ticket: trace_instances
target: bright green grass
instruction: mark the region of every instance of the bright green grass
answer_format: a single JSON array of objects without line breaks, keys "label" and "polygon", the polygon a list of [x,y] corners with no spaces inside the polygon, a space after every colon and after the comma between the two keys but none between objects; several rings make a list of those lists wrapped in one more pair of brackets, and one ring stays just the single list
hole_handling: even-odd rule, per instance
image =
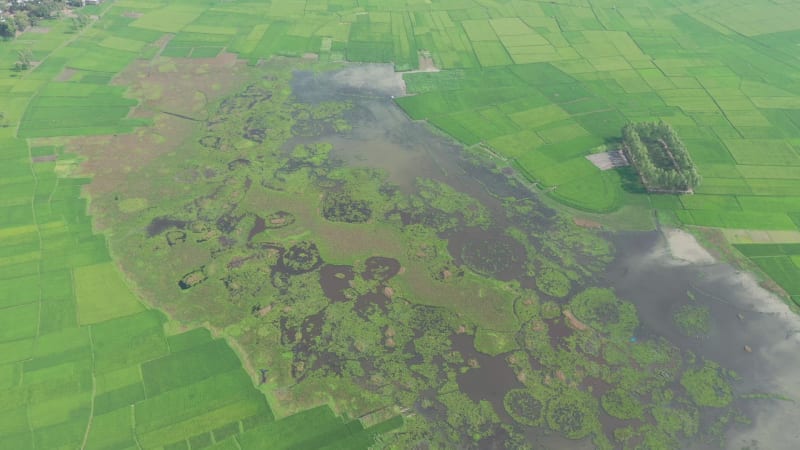
[{"label": "bright green grass", "polygon": [[131,292],[128,286],[124,283],[118,270],[112,262],[89,266],[74,268],[76,298],[78,306],[79,320],[80,324],[84,325],[102,322],[106,320],[133,314],[144,309],[140,302]]},{"label": "bright green grass", "polygon": [[177,32],[197,19],[206,8],[202,6],[195,6],[188,3],[182,4],[174,4],[168,5],[163,8],[153,10],[148,12],[143,16],[135,20],[130,26],[163,32]]}]

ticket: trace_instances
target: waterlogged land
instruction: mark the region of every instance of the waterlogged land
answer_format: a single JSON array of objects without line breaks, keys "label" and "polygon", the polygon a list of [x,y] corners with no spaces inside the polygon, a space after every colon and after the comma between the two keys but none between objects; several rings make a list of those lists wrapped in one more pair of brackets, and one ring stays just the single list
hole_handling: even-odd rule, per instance
[{"label": "waterlogged land", "polygon": [[[405,118],[389,99],[403,90],[390,66],[354,66],[318,74],[308,62],[285,59],[246,68],[232,60],[218,67],[211,61],[175,65],[173,74],[197,89],[200,78],[233,71],[240,81],[199,105],[177,91],[145,99],[139,111],[146,116],[170,104],[170,120],[189,122],[185,134],[168,143],[152,138],[159,126],[141,129],[137,139],[153,143],[145,152],[158,158],[120,161],[126,171],[110,170],[89,187],[96,221],[109,231],[112,252],[147,299],[184,325],[206,325],[235,340],[254,380],[280,416],[330,403],[339,413],[373,422],[402,416],[404,426],[379,438],[383,446],[406,449],[427,441],[437,447],[573,447],[576,439],[600,448],[672,448],[726,444],[732,425],[751,424],[752,404],[783,390],[748,379],[744,390],[741,373],[716,357],[722,355],[693,347],[715,330],[707,305],[688,299],[685,289],[671,304],[666,331],[641,318],[637,306],[653,299],[644,289],[620,295],[614,290],[621,277],[608,270],[616,250],[607,237],[548,207],[518,181],[514,169],[493,163],[483,152],[468,152]],[[144,92],[160,82],[133,69],[122,76],[133,81],[133,92]],[[94,143],[119,149],[125,135]],[[365,78],[381,79],[380,88],[368,89],[360,85]],[[92,153],[91,139],[74,144]]]}]

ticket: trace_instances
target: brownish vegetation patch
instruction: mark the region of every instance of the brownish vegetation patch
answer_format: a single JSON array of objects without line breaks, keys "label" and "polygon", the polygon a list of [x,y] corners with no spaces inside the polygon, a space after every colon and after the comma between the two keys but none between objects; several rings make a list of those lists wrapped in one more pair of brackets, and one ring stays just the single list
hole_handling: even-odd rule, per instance
[{"label": "brownish vegetation patch", "polygon": [[592,229],[597,229],[602,228],[602,224],[598,222],[583,218],[575,217],[574,216],[573,220],[575,224],[581,227]]},{"label": "brownish vegetation patch", "polygon": [[563,310],[563,314],[571,327],[577,330],[582,331],[588,330],[589,328],[588,326],[577,319],[570,311],[565,309]]},{"label": "brownish vegetation patch", "polygon": [[153,120],[152,126],[140,128],[131,134],[76,137],[70,140],[66,150],[86,157],[81,169],[84,174],[92,175],[92,182],[86,187],[93,200],[92,211],[98,229],[104,229],[107,225],[103,220],[104,213],[115,213],[114,207],[104,195],[114,192],[123,192],[138,184],[132,179],[142,177],[138,170],[164,155],[183,145],[199,124],[205,121],[209,104],[230,93],[246,80],[246,62],[237,60],[236,55],[222,54],[217,57],[199,60],[176,58],[170,60],[169,71],[157,69],[163,61],[156,57],[153,61],[137,60],[115,78],[114,84],[129,86],[128,95],[139,100],[140,104],[132,110],[129,117]]},{"label": "brownish vegetation patch", "polygon": [[56,77],[56,81],[59,81],[63,82],[68,81],[74,76],[77,71],[74,69],[68,68],[64,68],[60,74]]}]

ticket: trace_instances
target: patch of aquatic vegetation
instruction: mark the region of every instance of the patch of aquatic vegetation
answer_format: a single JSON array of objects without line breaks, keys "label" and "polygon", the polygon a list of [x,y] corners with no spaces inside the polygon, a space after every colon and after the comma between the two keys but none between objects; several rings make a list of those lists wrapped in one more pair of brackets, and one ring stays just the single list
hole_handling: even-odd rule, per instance
[{"label": "patch of aquatic vegetation", "polygon": [[541,270],[536,278],[536,285],[539,290],[550,296],[558,298],[563,298],[568,295],[571,289],[571,280],[565,275],[557,269],[547,267]]},{"label": "patch of aquatic vegetation", "polygon": [[635,306],[596,284],[598,276],[614,253],[607,240],[543,205],[491,163],[470,153],[459,162],[473,181],[479,180],[491,200],[480,200],[456,189],[451,179],[417,179],[413,192],[403,192],[380,170],[349,167],[331,158],[332,147],[324,136],[349,130],[341,115],[351,106],[346,101],[303,105],[292,98],[289,86],[292,66],[270,66],[268,77],[258,73],[241,91],[221,101],[185,146],[134,174],[120,198],[140,198],[144,207],[115,216],[111,243],[121,262],[147,296],[181,322],[206,322],[236,340],[278,412],[288,413],[329,402],[352,417],[404,415],[405,427],[380,439],[380,446],[411,449],[423,443],[445,448],[495,444],[506,448],[526,448],[526,432],[557,433],[571,439],[590,438],[600,449],[623,446],[677,447],[682,438],[715,432],[700,427],[700,412],[730,404],[732,394],[723,370],[709,363],[698,369],[669,341],[636,338],[638,322]]},{"label": "patch of aquatic vegetation", "polygon": [[480,202],[466,194],[458,191],[444,183],[429,179],[417,179],[418,196],[424,203],[428,210],[434,210],[446,216],[457,217],[463,226],[477,226],[485,228],[492,223],[487,209]]},{"label": "patch of aquatic vegetation", "polygon": [[683,335],[690,337],[701,336],[707,334],[710,330],[710,310],[707,306],[693,305],[682,305],[673,315],[673,320]]},{"label": "patch of aquatic vegetation", "polygon": [[577,319],[616,340],[629,338],[633,336],[634,331],[639,324],[635,306],[616,297],[613,291],[607,289],[591,288],[575,296],[570,302],[570,306]]},{"label": "patch of aquatic vegetation", "polygon": [[597,401],[590,393],[574,389],[561,389],[548,401],[546,412],[547,425],[553,430],[561,432],[566,436],[573,439],[582,439],[599,428],[599,422],[597,414]]},{"label": "patch of aquatic vegetation", "polygon": [[722,407],[727,406],[733,399],[732,390],[728,381],[729,377],[726,370],[722,368],[716,363],[709,361],[705,361],[702,367],[687,369],[681,378],[680,383],[687,391],[694,402],[699,406]]},{"label": "patch of aquatic vegetation", "polygon": [[641,401],[637,398],[635,394],[619,388],[615,388],[610,390],[601,396],[601,404],[603,409],[610,415],[619,419],[625,420],[636,419],[641,419],[644,414],[644,409]]}]

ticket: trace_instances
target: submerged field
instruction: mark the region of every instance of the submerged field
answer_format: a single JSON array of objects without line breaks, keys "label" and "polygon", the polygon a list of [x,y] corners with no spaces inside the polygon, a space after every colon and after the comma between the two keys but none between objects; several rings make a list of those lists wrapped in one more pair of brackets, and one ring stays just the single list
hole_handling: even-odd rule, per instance
[{"label": "submerged field", "polygon": [[[745,445],[744,435],[774,447],[781,439],[764,431],[798,417],[797,408],[780,398],[798,395],[784,376],[796,368],[779,360],[796,324],[755,286],[744,294],[719,279],[739,281],[722,266],[675,268],[669,257],[637,259],[642,249],[612,244],[600,223],[648,229],[654,210],[660,223],[725,228],[729,241],[798,303],[800,264],[800,206],[800,107],[798,11],[787,4],[752,2],[739,4],[646,2],[635,7],[599,2],[382,2],[324,1],[220,2],[119,0],[79,11],[96,18],[80,31],[61,19],[0,45],[0,149],[3,199],[0,203],[0,448],[409,448],[425,441],[435,448],[616,447],[670,448]],[[692,196],[647,195],[630,169],[600,172],[584,156],[615,143],[625,122],[662,119],[682,136],[704,181]],[[36,63],[31,71],[11,71],[18,50],[30,50]],[[458,143],[408,119],[425,119]],[[344,66],[344,61],[394,63],[380,66]]]}]

